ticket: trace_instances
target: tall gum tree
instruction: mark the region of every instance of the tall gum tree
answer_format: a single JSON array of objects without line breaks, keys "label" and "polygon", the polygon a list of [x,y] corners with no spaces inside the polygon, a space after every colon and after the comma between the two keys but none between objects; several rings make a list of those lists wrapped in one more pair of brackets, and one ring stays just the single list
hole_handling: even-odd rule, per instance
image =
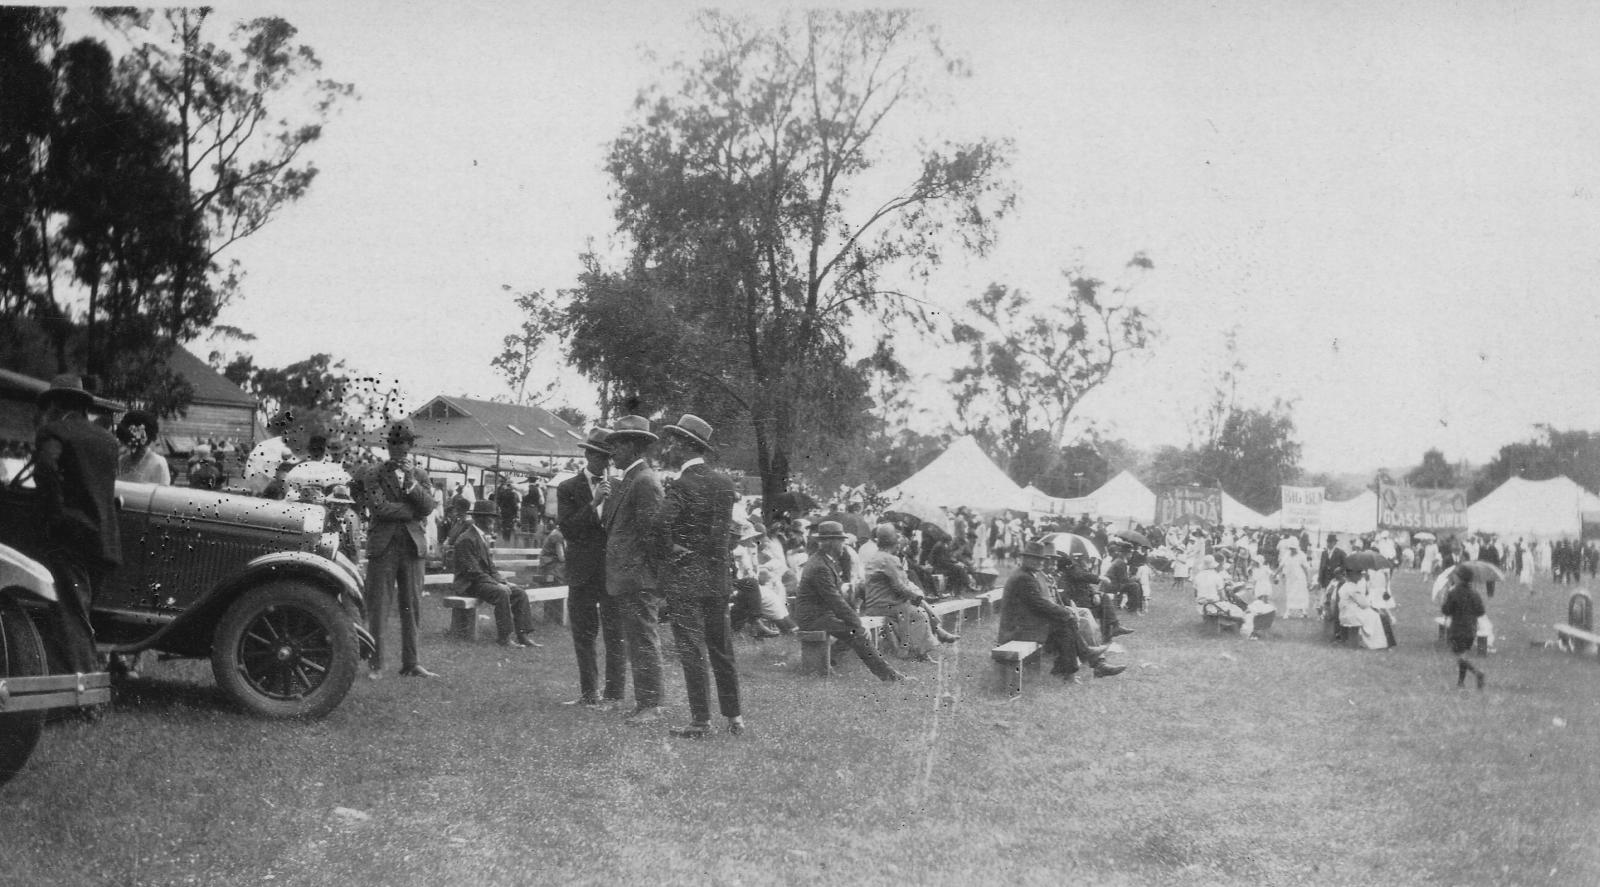
[{"label": "tall gum tree", "polygon": [[894,341],[880,337],[871,360],[852,360],[854,322],[867,318],[927,329],[928,319],[919,300],[886,281],[926,279],[951,249],[982,254],[994,243],[996,223],[1012,206],[1006,141],[918,144],[914,162],[892,146],[891,127],[938,103],[941,87],[966,74],[963,63],[944,54],[934,30],[906,11],[818,12],[766,24],[713,12],[699,16],[707,44],[699,57],[670,67],[664,83],[644,90],[636,104],[637,119],[611,145],[606,168],[614,184],[615,215],[629,253],[621,268],[606,268],[593,256],[562,312],[562,330],[572,362],[615,396],[673,410],[695,409],[748,447],[769,500],[783,489],[817,443],[852,435],[870,406],[868,384],[873,368],[893,364]]}]

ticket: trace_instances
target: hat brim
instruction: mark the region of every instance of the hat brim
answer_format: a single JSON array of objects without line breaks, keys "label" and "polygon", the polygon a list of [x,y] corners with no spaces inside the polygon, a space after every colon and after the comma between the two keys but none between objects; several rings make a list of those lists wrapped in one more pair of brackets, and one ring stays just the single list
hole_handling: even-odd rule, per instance
[{"label": "hat brim", "polygon": [[654,442],[658,440],[658,435],[652,432],[639,430],[624,430],[622,431],[613,431],[607,437],[608,444],[632,438],[637,438],[646,440],[650,442]]},{"label": "hat brim", "polygon": [[603,446],[585,441],[578,444],[579,448],[588,451],[608,456],[612,455],[612,451],[608,448]]},{"label": "hat brim", "polygon": [[664,430],[678,435],[698,444],[704,448],[711,449],[712,447],[709,441],[679,426],[670,424],[664,426]]}]

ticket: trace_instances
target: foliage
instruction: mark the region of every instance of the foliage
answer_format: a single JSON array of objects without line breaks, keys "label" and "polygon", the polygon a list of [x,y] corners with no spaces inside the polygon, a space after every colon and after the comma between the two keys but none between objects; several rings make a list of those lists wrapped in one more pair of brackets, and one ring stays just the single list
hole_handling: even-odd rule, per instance
[{"label": "foliage", "polygon": [[[503,351],[491,360],[491,366],[502,375],[512,393],[512,403],[522,405],[539,402],[553,390],[555,382],[546,385],[541,395],[530,398],[527,391],[527,384],[536,359],[549,342],[560,323],[560,316],[554,304],[541,289],[527,292],[514,292],[514,301],[523,318],[517,331],[503,337]],[[504,291],[513,292],[510,286],[502,285]]]},{"label": "foliage", "polygon": [[1240,502],[1263,514],[1269,514],[1281,506],[1281,485],[1294,483],[1299,475],[1300,444],[1297,440],[1291,405],[1279,399],[1266,409],[1230,406],[1217,425],[1216,436],[1211,440],[1181,448],[1164,446],[1152,455],[1150,473],[1153,483],[1197,483],[1220,487]]},{"label": "foliage", "polygon": [[[1076,408],[1088,394],[1106,382],[1121,355],[1145,349],[1156,333],[1142,309],[1128,302],[1132,284],[1121,284],[1104,293],[1105,283],[1079,268],[1062,271],[1067,284],[1065,296],[1036,300],[1022,291],[994,283],[966,305],[970,317],[953,325],[953,341],[969,349],[968,363],[956,369],[951,377],[960,418],[970,427],[990,429],[1010,457],[1045,455],[1044,463],[1030,469],[1035,474],[1047,473],[1053,466],[1051,456],[1062,444]],[[1141,252],[1128,261],[1127,268],[1143,271],[1153,268],[1153,263]]]},{"label": "foliage", "polygon": [[263,411],[268,417],[292,416],[302,420],[311,419],[333,430],[354,434],[375,428],[403,412],[394,403],[400,394],[395,386],[380,379],[354,374],[344,363],[323,352],[281,367],[258,367],[250,354],[240,354],[219,370],[224,376],[260,400]]},{"label": "foliage", "polygon": [[1478,501],[1512,476],[1532,480],[1544,480],[1565,475],[1589,491],[1600,491],[1600,433],[1581,430],[1559,430],[1550,425],[1540,424],[1535,426],[1541,436],[1501,447],[1495,458],[1488,463],[1474,480],[1469,491],[1469,503]]},{"label": "foliage", "polygon": [[712,422],[735,448],[747,446],[769,497],[782,491],[811,454],[854,437],[865,415],[870,374],[893,360],[893,340],[882,337],[868,362],[852,359],[851,335],[859,319],[927,324],[919,303],[885,282],[890,273],[927,277],[953,247],[983,254],[993,242],[995,223],[1011,206],[1012,196],[1000,176],[1007,163],[1007,145],[986,141],[928,146],[905,179],[893,165],[883,165],[890,123],[929,105],[932,85],[963,72],[960,63],[944,55],[933,32],[905,11],[814,12],[761,28],[749,20],[711,12],[699,18],[708,42],[701,56],[670,68],[668,82],[641,93],[637,118],[611,146],[606,167],[615,185],[616,218],[632,252],[621,268],[605,268],[591,255],[576,288],[564,294],[560,327],[572,363],[601,386],[609,410],[632,396],[651,409],[691,410]]},{"label": "foliage", "polygon": [[[315,55],[292,41],[294,30],[278,19],[259,19],[236,28],[228,48],[200,39],[208,10],[170,10],[159,17],[173,35],[167,47],[140,36],[156,34],[154,13],[111,9],[100,13],[135,43],[119,61],[103,41],[87,37],[63,45],[59,10],[0,9],[0,56],[5,85],[0,137],[0,326],[23,347],[2,358],[10,366],[39,374],[83,368],[101,392],[169,415],[182,411],[191,392],[164,366],[172,348],[206,330],[239,280],[238,269],[218,266],[218,253],[268,222],[278,209],[306,193],[315,169],[295,161],[300,150],[315,140],[332,101],[312,103],[318,123],[296,125],[271,99],[315,70]],[[335,83],[325,88],[342,98],[349,90]],[[47,347],[52,367],[36,365]]]}]

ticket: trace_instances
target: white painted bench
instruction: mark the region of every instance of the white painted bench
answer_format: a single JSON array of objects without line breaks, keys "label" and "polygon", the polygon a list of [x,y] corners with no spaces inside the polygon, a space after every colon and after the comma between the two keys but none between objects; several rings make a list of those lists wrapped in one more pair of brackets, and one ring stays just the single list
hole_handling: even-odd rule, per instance
[{"label": "white painted bench", "polygon": [[[1554,626],[1558,636],[1558,643],[1564,650],[1583,653],[1593,653],[1600,652],[1600,635],[1563,623]],[[1480,643],[1484,640],[1480,637]]]},{"label": "white painted bench", "polygon": [[1009,696],[1015,697],[1021,693],[1022,685],[1022,669],[1025,665],[1036,674],[1041,668],[1041,646],[1038,642],[1022,641],[1013,641],[993,648],[991,654],[998,685]]},{"label": "white painted bench", "polygon": [[1003,588],[995,588],[984,592],[976,597],[980,604],[978,618],[982,620],[996,613],[1000,608],[1003,597]]},{"label": "white painted bench", "polygon": [[976,598],[954,598],[930,604],[934,614],[940,617],[941,625],[948,631],[954,632],[967,613],[975,620],[979,616],[981,601]]},{"label": "white painted bench", "polygon": [[[464,640],[476,640],[478,619],[477,609],[481,606],[487,606],[481,598],[447,595],[441,599],[441,606],[451,611],[451,622],[446,633]],[[522,593],[530,603],[546,603],[545,619],[563,625],[567,624],[567,613],[566,606],[569,590],[568,586],[553,586],[549,587],[524,589]]]}]

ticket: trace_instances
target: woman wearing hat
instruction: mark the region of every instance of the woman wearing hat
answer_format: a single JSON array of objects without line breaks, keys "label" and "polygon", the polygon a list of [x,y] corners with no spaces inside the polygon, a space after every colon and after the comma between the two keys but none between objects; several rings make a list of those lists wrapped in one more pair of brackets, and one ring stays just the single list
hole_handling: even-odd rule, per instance
[{"label": "woman wearing hat", "polygon": [[1227,599],[1224,576],[1219,570],[1220,565],[1215,556],[1207,554],[1202,557],[1199,570],[1193,579],[1197,609],[1202,616],[1214,616],[1221,619],[1242,624],[1244,620],[1244,609]]},{"label": "woman wearing hat", "polygon": [[118,470],[118,480],[165,485],[171,485],[170,469],[165,459],[156,454],[151,447],[159,432],[159,425],[155,417],[141,410],[129,410],[117,424],[116,435],[124,449],[119,459]]},{"label": "woman wearing hat", "polygon": [[1298,612],[1302,619],[1307,618],[1310,608],[1310,571],[1309,562],[1301,549],[1299,541],[1291,536],[1290,543],[1280,555],[1280,561],[1277,573],[1283,584],[1285,591],[1285,617],[1289,618]]}]

